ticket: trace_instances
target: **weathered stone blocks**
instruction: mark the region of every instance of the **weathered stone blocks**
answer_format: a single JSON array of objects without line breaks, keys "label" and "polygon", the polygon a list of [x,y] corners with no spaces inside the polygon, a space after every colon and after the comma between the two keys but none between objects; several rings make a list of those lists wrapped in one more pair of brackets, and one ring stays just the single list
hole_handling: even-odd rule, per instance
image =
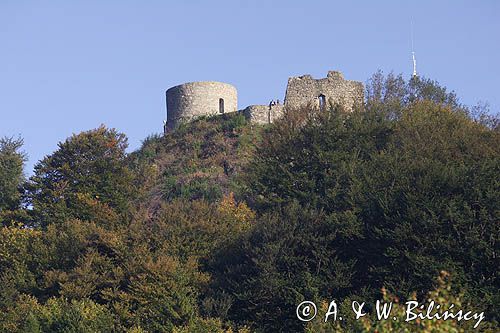
[{"label": "weathered stone blocks", "polygon": [[364,88],[361,82],[345,80],[341,72],[333,71],[329,71],[326,78],[318,79],[314,79],[309,75],[289,78],[285,98],[285,106],[288,108],[298,108],[307,105],[313,105],[319,107],[323,104],[338,104],[343,106],[346,111],[352,111],[355,106],[363,104],[364,94]]},{"label": "weathered stone blocks", "polygon": [[282,116],[284,111],[284,105],[280,104],[270,106],[268,105],[253,105],[249,106],[243,110],[245,117],[250,120],[251,123],[260,124],[269,124],[273,122]]},{"label": "weathered stone blocks", "polygon": [[205,115],[212,115],[238,111],[237,100],[237,91],[235,87],[229,84],[220,82],[208,81],[206,82],[194,82],[182,84],[171,88],[166,91],[167,113],[167,117],[166,129],[171,130],[177,125],[182,122],[189,121],[197,117]]},{"label": "weathered stone blocks", "polygon": [[[364,95],[364,88],[361,82],[345,80],[341,72],[335,71],[329,71],[326,78],[315,79],[310,75],[289,78],[286,92],[284,105],[279,104],[267,105],[251,105],[241,111],[252,123],[263,124],[269,124],[280,118],[284,113],[286,109],[293,109],[305,106],[311,106],[321,108],[327,108],[331,105],[341,105],[345,111],[350,112],[357,106],[363,105]],[[165,131],[173,130],[180,122],[189,121],[199,116],[212,115],[238,111],[236,87],[226,83],[209,81],[207,82],[195,82],[178,85],[167,90],[166,94],[168,119],[165,127]]]}]

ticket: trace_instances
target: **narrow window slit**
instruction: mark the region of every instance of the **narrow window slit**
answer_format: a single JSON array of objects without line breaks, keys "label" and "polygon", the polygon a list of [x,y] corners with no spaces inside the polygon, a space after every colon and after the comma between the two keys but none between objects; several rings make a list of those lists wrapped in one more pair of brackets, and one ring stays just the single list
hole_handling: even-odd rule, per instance
[{"label": "narrow window slit", "polygon": [[219,113],[222,113],[220,114],[224,113],[224,99],[220,98],[219,101]]},{"label": "narrow window slit", "polygon": [[319,106],[320,110],[324,110],[326,106],[326,96],[324,94],[320,94],[318,97],[319,101]]}]

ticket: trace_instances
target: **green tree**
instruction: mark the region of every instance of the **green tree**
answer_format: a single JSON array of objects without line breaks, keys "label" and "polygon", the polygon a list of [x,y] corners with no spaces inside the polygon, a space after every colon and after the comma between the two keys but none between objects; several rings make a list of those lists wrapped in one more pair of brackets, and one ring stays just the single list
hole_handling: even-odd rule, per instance
[{"label": "green tree", "polygon": [[127,140],[124,134],[119,133],[115,130],[102,126],[96,129],[84,132],[73,136],[59,144],[59,149],[39,162],[35,167],[34,173],[27,187],[29,199],[32,205],[36,223],[45,226],[51,223],[59,223],[72,218],[77,218],[83,220],[93,220],[98,215],[111,215],[112,224],[116,222],[114,214],[121,214],[126,212],[134,192],[133,181],[134,177],[126,162],[126,154]]},{"label": "green tree", "polygon": [[63,298],[51,298],[45,304],[41,304],[34,298],[26,295],[22,295],[17,303],[4,312],[0,314],[0,330],[7,332],[31,333],[54,332],[80,332],[84,333],[101,332],[110,332],[115,331],[115,325],[114,318],[110,311],[104,306],[95,303],[87,299],[79,301],[69,301]]},{"label": "green tree", "polygon": [[454,92],[448,92],[446,88],[442,86],[437,82],[428,78],[414,77],[406,81],[401,74],[396,75],[392,72],[385,76],[382,71],[378,71],[369,79],[366,88],[366,97],[369,109],[378,106],[382,106],[386,109],[395,109],[407,106],[416,101],[420,101],[424,100],[431,101],[437,104],[446,105],[456,110],[467,111],[467,107],[461,104],[457,96]]},{"label": "green tree", "polygon": [[[500,187],[497,179],[500,172],[500,136],[497,132],[475,121],[452,99],[443,101],[443,88],[427,94],[431,97],[405,101],[406,91],[398,92],[398,83],[389,86],[396,91],[388,95],[392,97],[367,104],[365,111],[348,114],[335,110],[304,117],[287,117],[270,129],[253,162],[248,166],[247,198],[259,213],[287,211],[291,204],[298,204],[303,211],[320,212],[329,229],[321,229],[321,224],[307,232],[308,219],[302,218],[297,222],[287,214],[281,213],[281,223],[268,223],[266,228],[280,237],[265,236],[258,227],[252,242],[234,250],[236,257],[221,264],[220,272],[242,269],[241,274],[227,275],[226,286],[237,286],[227,291],[236,298],[234,306],[251,318],[281,318],[283,308],[274,303],[284,290],[316,290],[319,297],[332,297],[321,284],[321,279],[336,281],[330,277],[341,272],[347,281],[346,286],[335,290],[336,294],[357,295],[366,299],[375,299],[384,284],[391,292],[406,295],[415,290],[420,297],[434,286],[434,276],[443,269],[453,273],[458,286],[465,291],[465,296],[478,307],[484,308],[494,318],[499,302],[497,267],[497,252],[500,236],[498,203],[500,199]],[[303,249],[298,245],[308,242],[315,245],[315,253],[326,253],[350,269],[345,270],[331,264],[316,272],[304,266],[305,258],[291,255]],[[288,239],[288,229],[295,225],[304,227],[297,240],[281,244]],[[282,257],[289,257],[287,266],[275,257],[265,257],[266,249],[273,249]],[[311,274],[308,286],[289,267],[303,267],[298,271]],[[268,296],[255,304],[250,300],[265,292]],[[278,329],[280,324],[268,322],[262,325],[276,325],[265,329]],[[283,304],[293,304],[291,296]],[[292,319],[294,311],[285,311]],[[329,240],[315,244],[324,237]],[[272,305],[264,309],[262,304]],[[300,110],[304,115],[310,111]]]},{"label": "green tree", "polygon": [[24,153],[20,150],[23,144],[23,140],[20,138],[16,139],[12,138],[4,137],[0,139],[0,224],[11,224],[15,218],[13,213],[20,208],[22,191],[21,190],[21,185],[24,180],[23,169],[26,158]]},{"label": "green tree", "polygon": [[[349,332],[372,333],[407,332],[444,333],[452,332],[463,333],[476,331],[485,332],[497,332],[499,327],[496,323],[489,322],[486,317],[474,328],[478,320],[462,321],[451,319],[446,320],[440,319],[418,319],[406,322],[406,307],[397,296],[391,295],[383,288],[381,297],[386,304],[391,303],[393,307],[391,311],[391,317],[385,320],[378,320],[373,312],[357,320],[353,316],[351,306],[348,301],[339,305],[339,313],[343,313],[343,321],[334,321],[332,315],[327,322],[325,318],[329,305],[328,301],[321,302],[317,316],[311,321],[307,323],[305,333],[342,333]],[[480,312],[469,304],[464,304],[462,295],[457,293],[450,280],[450,275],[443,270],[437,280],[437,287],[426,295],[425,299],[418,300],[415,294],[411,295],[408,299],[416,300],[421,304],[428,305],[430,299],[441,307],[441,313],[447,308],[456,313],[461,309],[465,311]],[[415,313],[426,315],[425,310],[416,309]],[[431,313],[439,312],[434,309]]]},{"label": "green tree", "polygon": [[302,323],[294,318],[295,308],[303,299],[317,300],[323,295],[336,295],[336,297],[346,297],[352,291],[355,279],[354,262],[344,254],[350,250],[342,247],[337,243],[342,232],[346,238],[346,245],[350,234],[356,234],[355,225],[349,225],[349,221],[343,221],[343,230],[339,228],[339,222],[329,218],[326,214],[305,209],[296,203],[285,206],[280,210],[270,214],[266,214],[259,219],[252,234],[218,252],[211,263],[210,270],[214,277],[212,286],[215,300],[223,300],[225,295],[230,295],[232,300],[227,312],[228,318],[237,322],[250,325],[264,332],[300,332],[303,328]]}]

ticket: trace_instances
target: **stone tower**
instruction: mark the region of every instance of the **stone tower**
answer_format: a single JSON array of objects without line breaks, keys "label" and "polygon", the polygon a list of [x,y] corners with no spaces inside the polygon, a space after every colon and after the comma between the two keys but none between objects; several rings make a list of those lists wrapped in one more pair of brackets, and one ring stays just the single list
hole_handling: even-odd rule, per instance
[{"label": "stone tower", "polygon": [[284,105],[280,104],[270,105],[252,105],[243,110],[244,114],[252,123],[261,124],[269,124],[282,117],[286,109],[294,109],[306,106],[310,106],[317,107],[321,109],[328,108],[330,104],[333,105],[339,104],[348,112],[352,111],[356,105],[362,105],[364,98],[364,88],[362,82],[345,80],[341,72],[333,71],[329,71],[326,78],[319,79],[315,79],[310,75],[289,78],[286,92]]},{"label": "stone tower", "polygon": [[330,104],[339,104],[343,106],[346,111],[352,111],[355,106],[363,104],[364,94],[364,90],[362,82],[345,80],[342,73],[337,71],[329,71],[326,78],[319,79],[315,79],[310,75],[289,78],[285,98],[285,107],[290,109],[312,104],[321,108],[326,107]]},{"label": "stone tower", "polygon": [[167,117],[167,121],[165,125],[165,131],[169,131],[175,128],[179,123],[191,120],[199,116],[221,114],[231,112],[235,112],[238,110],[237,101],[237,91],[235,87],[226,83],[210,81],[204,82],[195,82],[187,83],[172,87],[166,91]]},{"label": "stone tower", "polygon": [[[348,112],[352,111],[357,105],[362,106],[364,98],[364,88],[361,82],[345,80],[341,72],[335,71],[329,71],[326,78],[315,79],[310,75],[289,78],[285,96],[284,105],[275,100],[267,105],[251,105],[241,111],[251,123],[260,124],[270,124],[283,116],[287,109],[288,110],[310,105],[322,109],[327,109],[331,105],[339,104]],[[182,84],[171,88],[166,91],[167,114],[168,118],[164,128],[165,132],[171,131],[180,123],[192,120],[196,117],[234,112],[238,112],[237,99],[237,91],[235,87],[226,83],[209,81],[207,82],[194,82]]]}]

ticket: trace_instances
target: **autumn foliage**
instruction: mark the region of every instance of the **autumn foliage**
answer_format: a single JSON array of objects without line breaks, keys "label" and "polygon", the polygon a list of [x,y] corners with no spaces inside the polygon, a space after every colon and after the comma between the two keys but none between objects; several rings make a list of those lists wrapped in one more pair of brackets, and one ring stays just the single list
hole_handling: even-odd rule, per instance
[{"label": "autumn foliage", "polygon": [[27,180],[23,173],[24,156],[21,139],[5,138],[0,143],[0,332],[293,332],[469,332],[469,324],[436,321],[407,323],[374,321],[372,315],[362,320],[332,324],[316,320],[307,324],[296,319],[296,305],[307,299],[324,305],[333,297],[347,304],[351,299],[395,301],[397,312],[405,300],[433,297],[444,303],[484,311],[486,319],[478,329],[493,332],[498,331],[499,285],[498,281],[500,137],[497,117],[460,104],[456,95],[430,80],[415,78],[406,82],[401,76],[376,74],[369,81],[364,109],[348,113],[333,104],[332,109],[319,113],[309,109],[290,110],[282,120],[268,126],[251,125],[238,113],[198,119],[165,136],[153,135],[145,140],[140,149],[127,154],[127,136],[105,126],[73,135],[59,145],[57,150],[38,162]]}]

